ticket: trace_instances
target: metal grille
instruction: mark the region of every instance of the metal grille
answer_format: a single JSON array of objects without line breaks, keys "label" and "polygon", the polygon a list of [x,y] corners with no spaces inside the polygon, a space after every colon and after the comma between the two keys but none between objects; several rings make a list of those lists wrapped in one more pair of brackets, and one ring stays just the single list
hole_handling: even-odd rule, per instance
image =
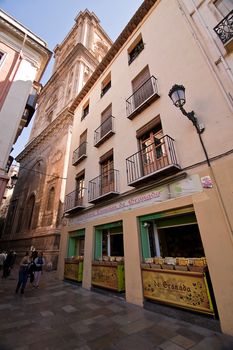
[{"label": "metal grille", "polygon": [[229,40],[233,38],[233,10],[214,28],[214,30],[224,45],[225,44],[229,41]]}]

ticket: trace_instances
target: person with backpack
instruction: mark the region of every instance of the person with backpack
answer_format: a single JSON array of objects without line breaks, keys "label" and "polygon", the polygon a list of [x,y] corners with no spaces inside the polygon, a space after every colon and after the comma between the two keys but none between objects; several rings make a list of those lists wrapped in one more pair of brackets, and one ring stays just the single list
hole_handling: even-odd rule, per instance
[{"label": "person with backpack", "polygon": [[35,265],[34,280],[34,287],[37,288],[39,287],[39,283],[42,272],[43,266],[45,263],[45,259],[43,257],[43,253],[39,251],[38,256],[34,261]]},{"label": "person with backpack", "polygon": [[27,282],[28,276],[28,268],[30,263],[29,254],[30,253],[26,252],[24,257],[22,258],[20,262],[19,273],[18,281],[17,286],[15,292],[17,294],[21,286],[21,294],[24,294],[24,290]]}]

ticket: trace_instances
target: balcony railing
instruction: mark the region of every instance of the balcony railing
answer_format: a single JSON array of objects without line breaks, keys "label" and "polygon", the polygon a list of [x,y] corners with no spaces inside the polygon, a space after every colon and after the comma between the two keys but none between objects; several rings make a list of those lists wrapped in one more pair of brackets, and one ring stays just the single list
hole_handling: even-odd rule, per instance
[{"label": "balcony railing", "polygon": [[79,189],[77,189],[74,191],[66,195],[65,199],[64,210],[65,213],[75,211],[77,211],[84,208],[83,201],[84,193],[85,189],[83,188]]},{"label": "balcony railing", "polygon": [[144,108],[150,104],[159,97],[158,92],[156,80],[157,79],[153,76],[152,76],[138,88],[126,101],[126,110],[127,116],[130,120],[131,119],[141,112]]},{"label": "balcony railing", "polygon": [[73,152],[72,165],[76,165],[82,160],[87,157],[86,150],[87,146],[87,142],[84,142]]},{"label": "balcony railing", "polygon": [[101,144],[107,139],[112,136],[115,132],[114,131],[114,118],[113,116],[109,116],[100,126],[100,127],[95,130],[94,139],[94,146],[97,147]]},{"label": "balcony railing", "polygon": [[93,179],[89,182],[88,195],[88,202],[91,203],[97,203],[97,202],[102,200],[103,199],[110,198],[119,194],[119,171],[114,169],[112,169],[106,172],[105,172],[101,175]]},{"label": "balcony railing", "polygon": [[174,140],[167,135],[155,140],[155,142],[129,157],[126,160],[127,177],[128,185],[135,186],[139,184],[147,181],[153,178],[168,174],[179,170],[180,168],[177,161],[174,144]]},{"label": "balcony railing", "polygon": [[233,37],[233,9],[215,28],[214,26],[214,30],[224,45],[226,45]]}]

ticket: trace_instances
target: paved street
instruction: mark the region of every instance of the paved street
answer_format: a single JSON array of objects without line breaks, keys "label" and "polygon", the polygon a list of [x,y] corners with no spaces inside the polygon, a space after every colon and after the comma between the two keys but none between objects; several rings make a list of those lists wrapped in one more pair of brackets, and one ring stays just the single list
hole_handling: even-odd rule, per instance
[{"label": "paved street", "polygon": [[0,311],[1,315],[0,330],[0,350],[26,350],[30,349],[37,350],[69,349],[78,350],[150,350],[154,349],[169,350],[180,350],[184,349],[201,350],[233,350],[233,338],[193,324],[175,319],[128,304],[122,299],[107,295],[87,291],[78,286],[60,281],[56,277],[55,272],[45,272],[42,276],[40,289],[33,289],[28,284],[24,295],[16,295],[14,292],[17,280],[17,269],[15,268],[12,275],[6,280],[0,280]]}]

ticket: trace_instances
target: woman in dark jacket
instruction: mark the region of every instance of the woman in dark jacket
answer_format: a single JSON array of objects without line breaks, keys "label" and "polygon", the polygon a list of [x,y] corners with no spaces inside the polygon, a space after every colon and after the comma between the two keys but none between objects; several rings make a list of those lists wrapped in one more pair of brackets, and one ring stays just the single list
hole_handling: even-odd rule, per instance
[{"label": "woman in dark jacket", "polygon": [[28,269],[30,262],[29,255],[27,251],[25,254],[25,255],[20,262],[19,272],[19,276],[17,286],[15,292],[15,293],[19,293],[18,292],[21,286],[21,294],[25,293],[24,292],[25,287],[27,282],[28,276]]}]

